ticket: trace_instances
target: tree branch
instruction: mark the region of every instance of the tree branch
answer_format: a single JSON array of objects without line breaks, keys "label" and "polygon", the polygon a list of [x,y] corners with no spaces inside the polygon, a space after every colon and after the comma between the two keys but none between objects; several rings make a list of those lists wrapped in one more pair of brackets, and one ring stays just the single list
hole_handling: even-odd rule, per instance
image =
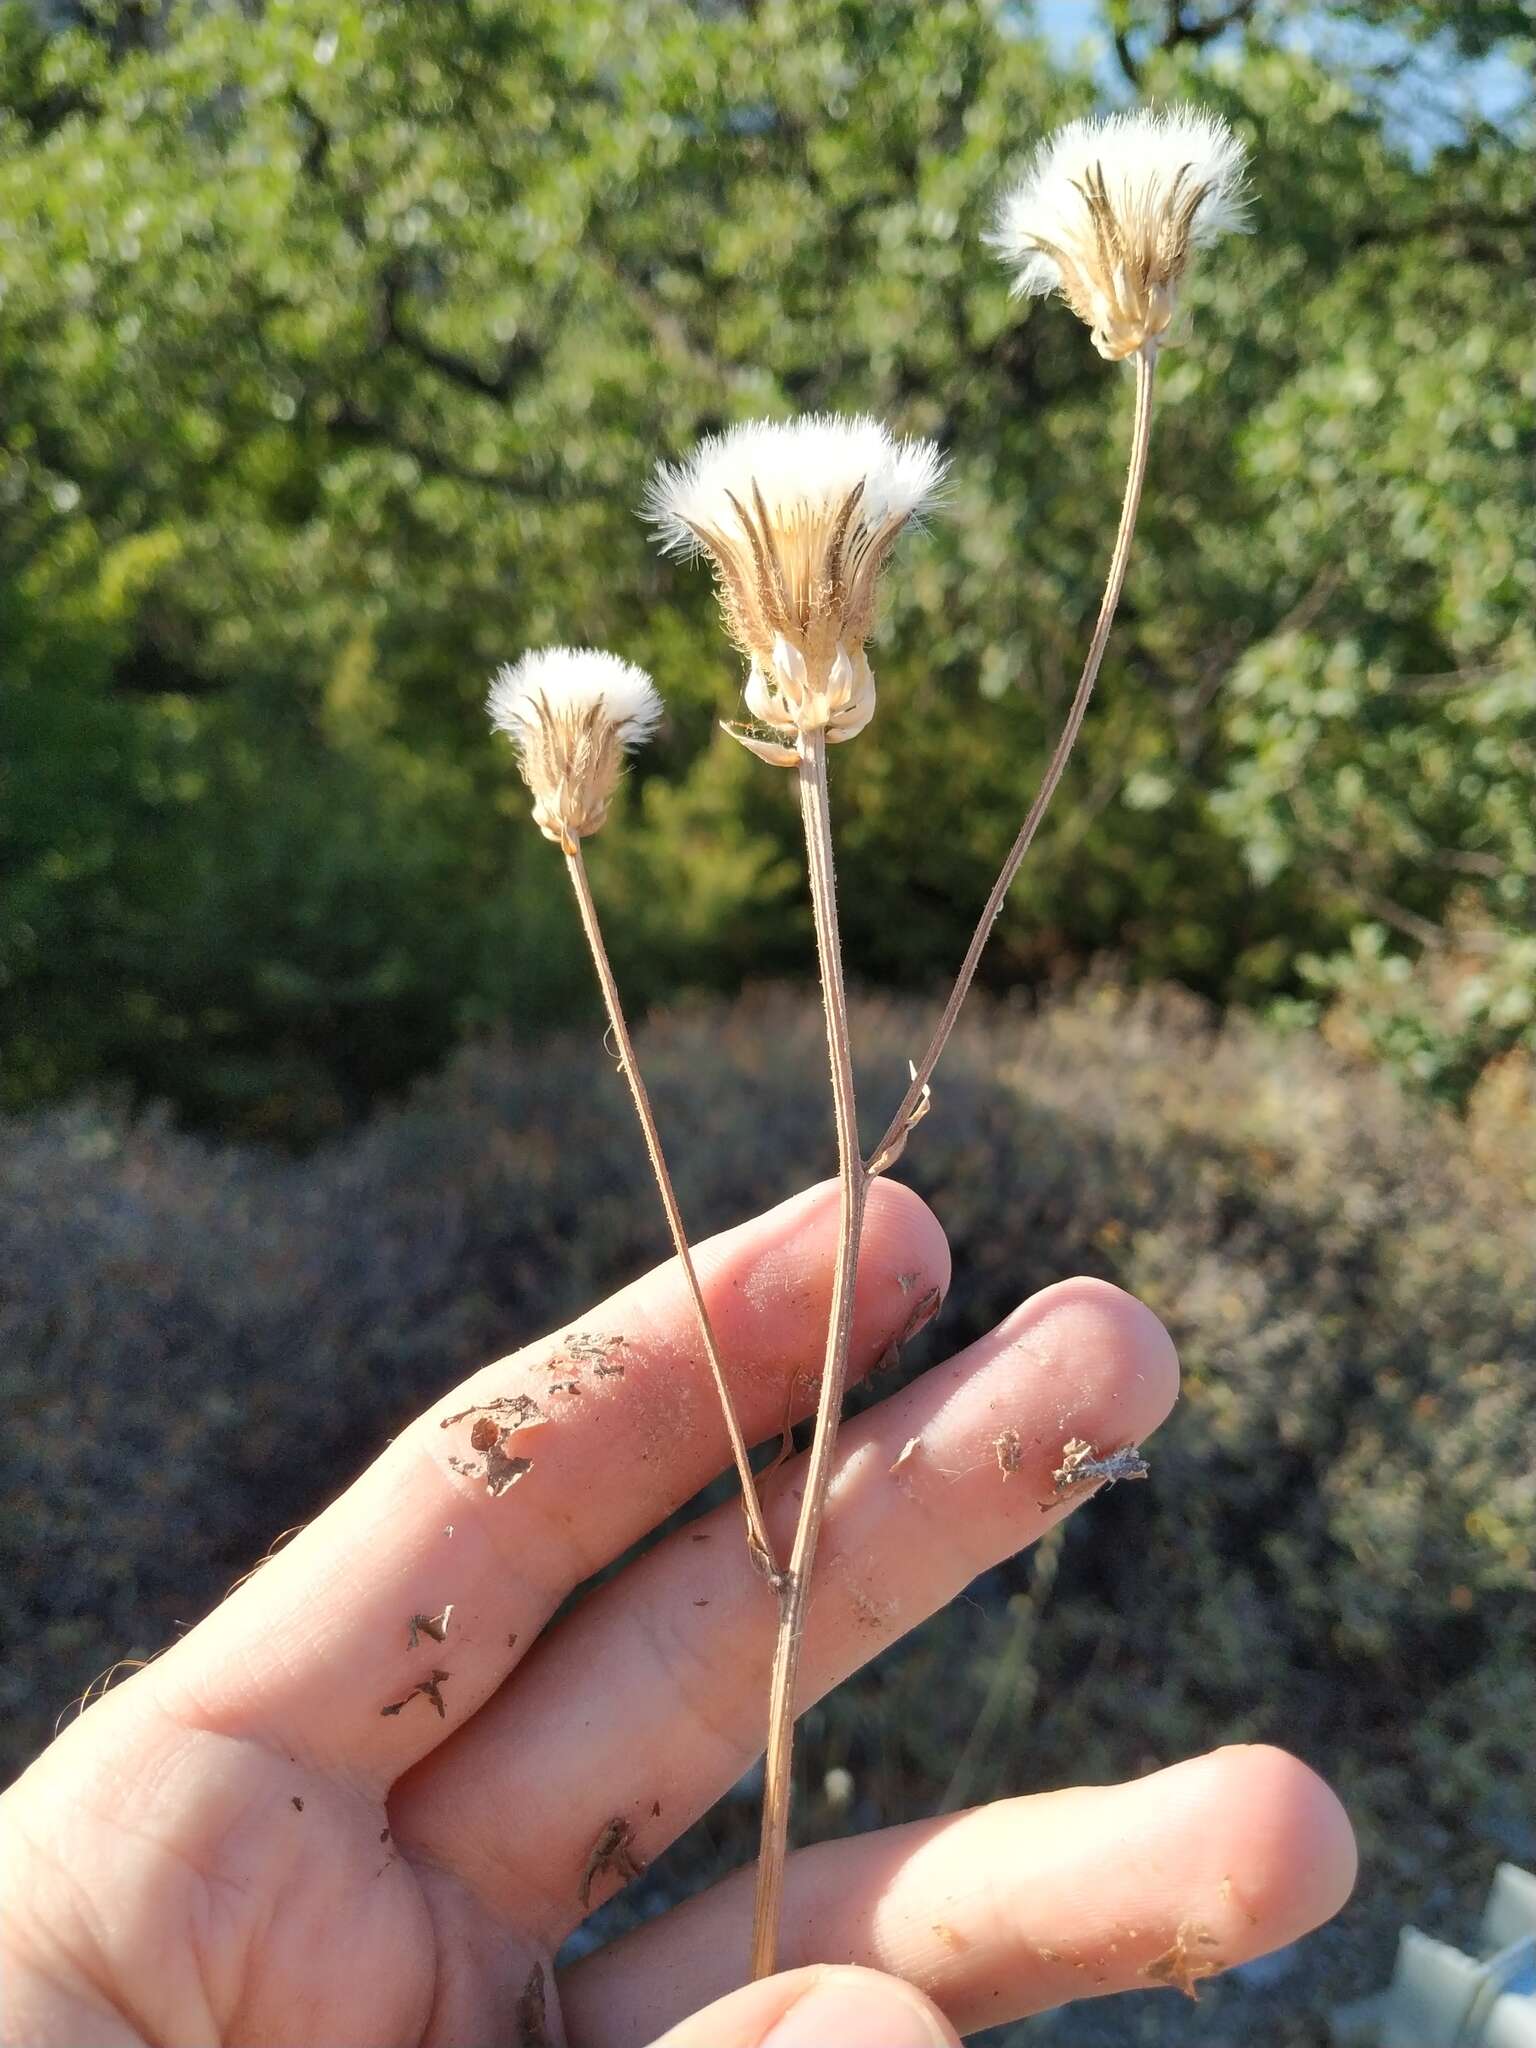
[{"label": "tree branch", "polygon": [[521,382],[541,368],[548,354],[544,347],[517,336],[507,345],[495,370],[486,372],[473,359],[437,344],[406,323],[402,309],[406,286],[399,262],[390,262],[381,279],[380,326],[382,339],[399,347],[451,382],[498,402],[506,401]]},{"label": "tree branch", "polygon": [[747,375],[739,365],[723,360],[694,338],[682,318],[653,291],[649,284],[625,267],[610,251],[594,246],[588,253],[625,298],[636,318],[669,355],[696,374],[733,390],[743,384]]},{"label": "tree branch", "polygon": [[1481,211],[1475,208],[1461,208],[1402,222],[1380,220],[1356,229],[1347,239],[1347,247],[1357,250],[1376,245],[1401,243],[1423,236],[1472,230],[1530,236],[1536,224],[1536,217],[1523,212],[1503,214]]},{"label": "tree branch", "polygon": [[[473,358],[437,343],[407,322],[404,304],[408,286],[403,257],[396,256],[386,263],[381,275],[378,324],[381,343],[397,347],[451,383],[499,403],[509,398],[521,382],[538,371],[547,359],[548,348],[517,335],[504,349],[494,370],[486,370]],[[343,228],[360,251],[369,247],[362,201],[335,181],[331,165],[334,137],[329,125],[298,91],[290,94],[292,106],[309,131],[301,160],[306,175],[332,193]]]},{"label": "tree branch", "polygon": [[1254,11],[1258,0],[1237,0],[1222,13],[1207,20],[1185,21],[1182,0],[1168,0],[1165,31],[1160,46],[1167,51],[1185,42],[1199,47],[1217,38],[1230,28],[1247,24]]},{"label": "tree branch", "polygon": [[525,501],[554,502],[557,498],[569,496],[550,479],[533,474],[481,470],[460,463],[411,438],[345,400],[329,422],[332,430],[339,436],[359,444],[384,446],[417,462],[425,473],[486,488]]}]

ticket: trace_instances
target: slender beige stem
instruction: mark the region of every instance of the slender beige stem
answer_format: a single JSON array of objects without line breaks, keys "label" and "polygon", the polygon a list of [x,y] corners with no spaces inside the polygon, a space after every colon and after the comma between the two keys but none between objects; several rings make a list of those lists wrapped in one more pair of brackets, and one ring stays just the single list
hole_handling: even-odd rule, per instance
[{"label": "slender beige stem", "polygon": [[717,1390],[740,1482],[749,1544],[755,1563],[772,1584],[778,1586],[779,1578],[746,1443],[734,1407],[648,1095],[641,1074],[602,934],[579,840],[570,841],[566,861],[624,1071],[632,1095],[677,1257],[686,1279],[702,1341]]},{"label": "slender beige stem", "polygon": [[1095,630],[1068,718],[1031,809],[991,892],[939,1025],[897,1114],[866,1166],[860,1157],[836,902],[824,736],[803,742],[798,776],[822,983],[839,1153],[841,1198],[840,1227],[826,1355],[803,1499],[788,1566],[779,1580],[780,1610],[771,1680],[761,1839],[752,1943],[752,1976],[761,1979],[776,1968],[790,1812],[795,1693],[814,1562],[826,1502],[846,1381],[858,1252],[868,1190],[874,1178],[896,1160],[925,1103],[928,1083],[953,1029],[993,925],[1063,773],[1087,710],[1123,585],[1145,474],[1150,432],[1155,349],[1138,354],[1132,448],[1120,522]]},{"label": "slender beige stem", "polygon": [[790,1810],[795,1691],[816,1550],[825,1507],[847,1374],[859,1244],[869,1181],[860,1156],[836,900],[824,736],[818,733],[803,742],[798,777],[823,993],[839,1159],[841,1199],[839,1235],[823,1373],[803,1497],[790,1560],[780,1584],[780,1614],[771,1679],[761,1841],[752,1944],[752,1976],[771,1975],[776,1965]]},{"label": "slender beige stem", "polygon": [[883,1172],[899,1158],[912,1125],[922,1113],[927,1087],[960,1013],[984,949],[1013,880],[1030,847],[1061,778],[1081,728],[1098,675],[1123,586],[1144,483],[1151,426],[1156,346],[1150,345],[1137,354],[1134,422],[1128,472],[1118,529],[1095,628],[1069,713],[1037,794],[987,900],[942,1015],[903,1101],[870,1158],[871,1173]]}]

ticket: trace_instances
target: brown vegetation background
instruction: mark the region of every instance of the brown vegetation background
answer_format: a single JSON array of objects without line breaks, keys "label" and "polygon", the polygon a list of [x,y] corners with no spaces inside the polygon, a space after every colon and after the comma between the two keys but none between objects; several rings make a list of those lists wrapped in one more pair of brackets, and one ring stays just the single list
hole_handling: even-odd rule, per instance
[{"label": "brown vegetation background", "polygon": [[[1135,997],[1108,984],[1041,1008],[982,1009],[966,1023],[903,1169],[936,1207],[955,1246],[955,1290],[901,1371],[973,1337],[1031,1290],[1072,1271],[1093,1270],[1141,1294],[1171,1326],[1184,1360],[1185,1397],[1152,1446],[1152,1483],[1110,1492],[1069,1525],[1048,1589],[1028,1554],[1000,1569],[811,1715],[801,1825],[806,1834],[918,1817],[946,1800],[1133,1775],[1222,1740],[1273,1739],[1299,1751],[1340,1788],[1363,1838],[1359,1899],[1275,1979],[1213,1985],[1197,2013],[1166,1992],[1064,2014],[1030,2040],[1314,2043],[1324,2000],[1367,1990],[1387,1972],[1398,1923],[1427,1913],[1447,1937],[1466,1930],[1496,1860],[1536,1856],[1536,1671],[1529,1626],[1536,1541],[1536,1424],[1527,1377],[1536,1337],[1536,1222],[1530,1078],[1514,1064],[1492,1075],[1460,1122],[1318,1047],[1167,994]],[[416,1409],[465,1371],[568,1318],[666,1251],[644,1158],[594,1031],[528,1052],[493,1042],[464,1054],[405,1105],[300,1164],[82,1106],[11,1121],[0,1133],[0,1289],[9,1426],[0,1451],[3,1769],[19,1768],[77,1694],[119,1657],[150,1655],[221,1595],[279,1531],[312,1515]],[[687,1215],[713,1228],[743,1217],[833,1166],[815,1007],[772,991],[655,1022],[641,1045]],[[609,1915],[650,1910],[753,1853],[756,1819],[746,1799],[718,1810]],[[927,1011],[871,1000],[854,1018],[869,1138],[898,1093]],[[852,1808],[833,1810],[820,1780],[835,1765],[853,1774]]]}]

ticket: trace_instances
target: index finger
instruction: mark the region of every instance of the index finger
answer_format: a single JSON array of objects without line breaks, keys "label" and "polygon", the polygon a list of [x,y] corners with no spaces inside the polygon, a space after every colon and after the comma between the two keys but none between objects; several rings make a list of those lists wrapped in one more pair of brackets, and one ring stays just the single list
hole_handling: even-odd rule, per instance
[{"label": "index finger", "polygon": [[[145,1673],[166,1709],[190,1724],[256,1741],[323,1769],[337,1769],[381,1791],[477,1710],[513,1668],[567,1594],[676,1509],[729,1463],[724,1427],[680,1268],[673,1260],[620,1292],[578,1324],[482,1370],[412,1424],[350,1489],[209,1618]],[[697,1248],[695,1260],[745,1435],[759,1441],[814,1405],[836,1251],[837,1190],[825,1185]],[[935,1302],[948,1281],[948,1252],[937,1220],[910,1190],[881,1181],[872,1193],[857,1278],[854,1369],[864,1371]]]}]

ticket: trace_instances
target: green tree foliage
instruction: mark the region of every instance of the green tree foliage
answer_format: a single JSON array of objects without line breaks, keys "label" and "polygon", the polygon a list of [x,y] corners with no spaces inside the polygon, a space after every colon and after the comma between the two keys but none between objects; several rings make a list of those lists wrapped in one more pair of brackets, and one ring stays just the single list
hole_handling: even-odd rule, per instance
[{"label": "green tree foliage", "polygon": [[[1121,623],[1083,748],[994,945],[993,980],[1033,979],[1106,948],[1224,998],[1339,1003],[1356,1031],[1450,1092],[1533,1025],[1533,418],[1530,110],[1405,131],[1403,73],[1423,47],[1520,60],[1518,10],[1385,5],[1084,8],[1120,56],[1090,71],[1039,38],[1027,7],[965,0],[516,0],[267,0],[267,5],[79,6],[63,28],[12,2],[0,11],[0,1087],[12,1105],[115,1078],[241,1128],[311,1134],[434,1061],[466,1027],[508,1013],[530,1026],[588,999],[570,906],[479,711],[488,670],[529,643],[590,639],[652,666],[675,713],[595,859],[627,978],[640,995],[798,968],[807,956],[792,811],[781,783],[712,735],[740,685],[701,573],[658,561],[634,512],[651,463],[729,418],[827,406],[868,408],[953,450],[951,502],[905,555],[876,657],[883,715],[835,764],[851,967],[868,980],[931,982],[952,964],[1061,719],[1090,623],[1116,510],[1129,392],[1059,308],[1018,309],[980,239],[999,185],[1045,126],[1128,93],[1198,96],[1233,118],[1255,150],[1255,237],[1212,258],[1193,290],[1193,340],[1166,360],[1148,507]],[[1362,24],[1395,92],[1304,33],[1328,13]]]}]

